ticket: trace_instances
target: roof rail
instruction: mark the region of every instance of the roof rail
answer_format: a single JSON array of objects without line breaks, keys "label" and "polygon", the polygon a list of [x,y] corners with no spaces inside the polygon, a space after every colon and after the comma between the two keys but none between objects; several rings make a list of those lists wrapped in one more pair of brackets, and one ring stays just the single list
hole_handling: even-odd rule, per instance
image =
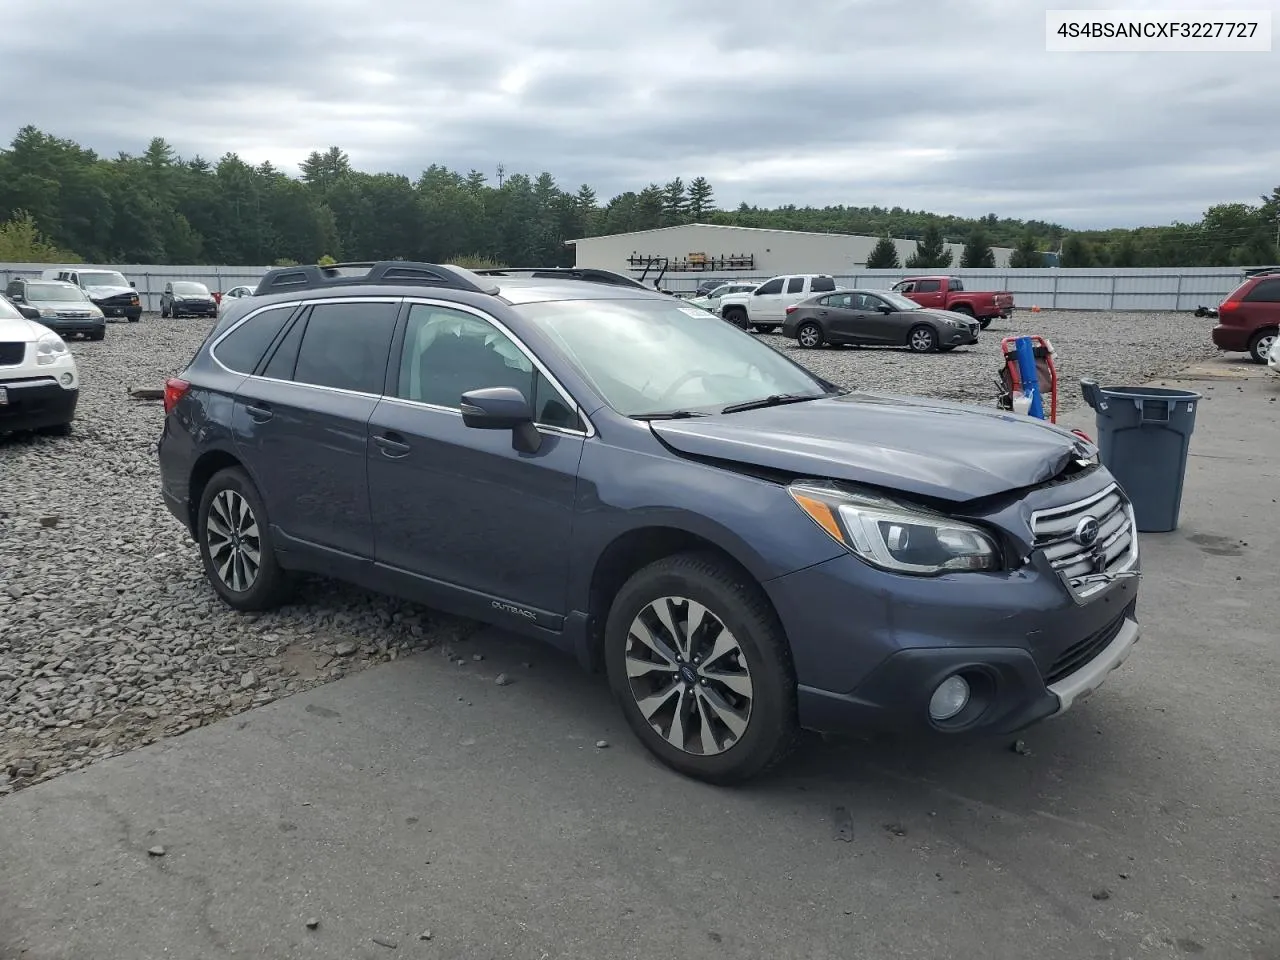
[{"label": "roof rail", "polygon": [[1251,278],[1257,276],[1268,276],[1274,274],[1280,274],[1280,266],[1270,266],[1266,267],[1247,268],[1243,271],[1245,278]]},{"label": "roof rail", "polygon": [[516,268],[486,268],[473,271],[480,276],[505,276],[524,275],[535,278],[566,279],[638,288],[645,290],[653,290],[635,278],[608,270],[584,267],[547,267],[541,268],[520,267]]},{"label": "roof rail", "polygon": [[303,265],[273,269],[263,276],[255,292],[257,296],[302,290],[338,286],[373,285],[424,285],[492,295],[499,293],[498,286],[461,267],[402,260],[385,260],[337,263],[328,265]]}]

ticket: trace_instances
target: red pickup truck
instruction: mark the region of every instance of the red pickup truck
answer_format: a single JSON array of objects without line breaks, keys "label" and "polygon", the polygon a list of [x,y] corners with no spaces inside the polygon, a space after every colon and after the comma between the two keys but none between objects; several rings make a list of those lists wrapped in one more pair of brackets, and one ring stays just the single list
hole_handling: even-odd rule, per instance
[{"label": "red pickup truck", "polygon": [[972,291],[966,290],[960,278],[944,276],[907,277],[893,286],[892,290],[927,308],[947,310],[968,315],[979,320],[982,329],[986,329],[995,317],[1009,318],[1014,310],[1014,298],[1010,292]]}]

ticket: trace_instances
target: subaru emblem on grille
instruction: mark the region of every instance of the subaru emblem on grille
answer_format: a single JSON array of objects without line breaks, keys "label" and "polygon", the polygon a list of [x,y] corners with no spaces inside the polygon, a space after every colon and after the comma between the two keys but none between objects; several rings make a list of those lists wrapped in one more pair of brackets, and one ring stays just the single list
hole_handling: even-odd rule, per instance
[{"label": "subaru emblem on grille", "polygon": [[1089,547],[1097,541],[1100,530],[1098,520],[1091,516],[1085,516],[1079,521],[1072,535],[1072,539],[1081,546]]}]

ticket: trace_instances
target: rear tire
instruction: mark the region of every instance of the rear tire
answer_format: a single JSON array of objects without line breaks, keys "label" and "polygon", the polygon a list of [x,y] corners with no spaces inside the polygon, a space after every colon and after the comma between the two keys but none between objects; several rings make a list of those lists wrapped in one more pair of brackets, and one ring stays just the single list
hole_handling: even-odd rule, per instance
[{"label": "rear tire", "polygon": [[221,470],[209,480],[201,496],[197,517],[197,541],[207,577],[214,590],[229,606],[242,611],[260,611],[277,607],[287,598],[292,585],[287,574],[276,561],[266,508],[255,486],[243,468],[234,467]]},{"label": "rear tire", "polygon": [[951,309],[951,312],[964,315],[970,318],[975,316],[974,311],[968,305],[959,305]]},{"label": "rear tire", "polygon": [[925,324],[919,324],[911,329],[907,338],[907,345],[914,352],[922,353],[935,352],[938,347],[938,337],[933,328]]},{"label": "rear tire", "polygon": [[1278,334],[1277,329],[1265,329],[1257,332],[1249,342],[1248,353],[1253,362],[1262,365],[1267,364],[1269,352]]},{"label": "rear tire", "polygon": [[820,325],[812,321],[808,321],[800,325],[796,332],[796,339],[800,346],[811,349],[821,347],[825,339]]},{"label": "rear tire", "polygon": [[604,656],[610,684],[630,727],[646,748],[665,765],[689,777],[720,785],[744,782],[769,770],[793,749],[798,736],[796,679],[783,628],[757,583],[712,553],[684,553],[660,559],[635,573],[615,596],[606,622]]}]

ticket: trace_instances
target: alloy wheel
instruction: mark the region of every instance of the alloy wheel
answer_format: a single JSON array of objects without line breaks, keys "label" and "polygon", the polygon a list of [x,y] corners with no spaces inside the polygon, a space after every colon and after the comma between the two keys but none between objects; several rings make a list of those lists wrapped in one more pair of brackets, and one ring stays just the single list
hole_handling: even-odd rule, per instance
[{"label": "alloy wheel", "polygon": [[912,349],[918,352],[926,352],[933,348],[935,337],[931,330],[922,327],[915,330],[911,333],[911,345]]},{"label": "alloy wheel", "polygon": [[1271,349],[1277,338],[1277,334],[1269,334],[1261,337],[1257,340],[1254,349],[1254,356],[1258,363],[1266,363]]},{"label": "alloy wheel", "polygon": [[708,608],[688,598],[669,596],[656,599],[641,610],[629,628],[625,658],[626,672],[632,696],[646,722],[673,747],[691,755],[711,756],[723,753],[739,741],[747,730],[754,700],[752,680],[741,645],[722,620]]},{"label": "alloy wheel", "polygon": [[821,333],[818,327],[813,324],[807,324],[802,326],[798,334],[798,339],[801,345],[808,348],[813,348],[818,346],[821,341]]},{"label": "alloy wheel", "polygon": [[261,553],[262,545],[257,521],[247,500],[234,489],[224,489],[217,493],[210,504],[206,524],[207,547],[213,567],[222,583],[231,590],[240,593],[250,590],[256,582],[262,561]]}]

